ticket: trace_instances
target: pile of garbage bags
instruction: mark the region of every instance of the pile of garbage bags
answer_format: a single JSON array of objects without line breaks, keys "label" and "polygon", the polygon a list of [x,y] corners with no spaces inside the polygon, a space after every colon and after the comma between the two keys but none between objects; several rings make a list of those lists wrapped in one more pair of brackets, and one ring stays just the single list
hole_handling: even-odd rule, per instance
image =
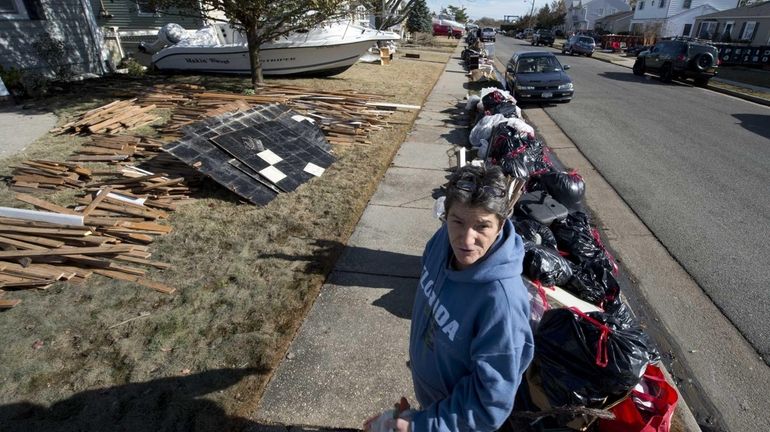
[{"label": "pile of garbage bags", "polygon": [[[523,118],[514,98],[509,92],[496,88],[484,88],[479,96],[470,96],[466,107],[471,116],[470,144],[476,151],[476,158],[487,164],[500,165],[507,176],[525,181],[524,193],[516,205],[511,220],[526,246],[522,273],[530,289],[532,308],[531,321],[535,337],[535,356],[517,396],[515,411],[532,411],[545,412],[556,408],[577,407],[608,409],[625,400],[642,379],[649,364],[660,361],[658,352],[627,306],[621,300],[617,263],[602,242],[600,235],[582,204],[586,188],[585,180],[576,171],[564,169]],[[544,427],[584,430],[595,426],[595,418],[585,414],[564,415],[563,409],[559,414],[539,418],[537,429],[527,422],[521,430],[540,430]]]}]

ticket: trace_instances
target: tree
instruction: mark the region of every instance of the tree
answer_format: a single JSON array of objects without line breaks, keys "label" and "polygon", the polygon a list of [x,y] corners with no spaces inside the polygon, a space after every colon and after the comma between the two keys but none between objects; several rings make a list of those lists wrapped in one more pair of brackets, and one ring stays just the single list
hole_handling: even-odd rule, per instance
[{"label": "tree", "polygon": [[378,29],[385,29],[400,24],[405,21],[416,0],[359,0],[358,4],[362,5],[375,16],[375,27]]},{"label": "tree", "polygon": [[283,0],[279,1],[265,0],[154,0],[153,4],[159,8],[175,7],[194,13],[199,10],[205,14],[215,11],[223,11],[228,18],[231,25],[245,32],[248,45],[252,83],[255,88],[260,84],[264,82],[260,57],[260,45],[297,30],[307,29],[317,25],[330,18],[341,16],[344,0]]},{"label": "tree", "polygon": [[458,7],[449,5],[447,8],[448,12],[454,16],[454,21],[461,22],[463,23],[468,21],[469,18],[466,12],[466,7]]},{"label": "tree", "polygon": [[536,16],[536,22],[537,27],[546,28],[551,28],[551,11],[549,6],[550,5],[546,4],[540,8]]},{"label": "tree", "polygon": [[413,33],[420,32],[428,33],[432,31],[432,21],[428,7],[425,0],[416,0],[413,5],[409,13],[406,23],[406,27],[408,31]]},{"label": "tree", "polygon": [[551,27],[559,26],[564,24],[567,11],[565,0],[554,0],[551,4],[551,14],[552,20]]}]

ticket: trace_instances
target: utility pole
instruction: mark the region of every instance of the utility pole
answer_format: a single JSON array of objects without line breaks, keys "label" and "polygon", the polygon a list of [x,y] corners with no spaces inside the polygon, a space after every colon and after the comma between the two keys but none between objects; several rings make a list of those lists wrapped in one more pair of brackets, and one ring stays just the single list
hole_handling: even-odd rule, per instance
[{"label": "utility pole", "polygon": [[531,0],[532,4],[531,6],[530,17],[530,27],[534,28],[535,27],[534,18],[534,14],[535,0]]}]

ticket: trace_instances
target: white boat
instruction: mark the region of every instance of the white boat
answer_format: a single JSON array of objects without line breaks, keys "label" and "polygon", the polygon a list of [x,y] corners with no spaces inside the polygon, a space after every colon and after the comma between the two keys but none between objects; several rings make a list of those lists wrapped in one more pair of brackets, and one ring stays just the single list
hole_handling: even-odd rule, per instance
[{"label": "white boat", "polygon": [[[317,75],[328,76],[340,73],[352,66],[376,41],[391,41],[400,39],[399,34],[362,27],[345,21],[325,23],[306,31],[296,32],[261,45],[259,52],[263,75]],[[167,24],[159,33],[159,39],[155,43],[143,46],[144,51],[152,54],[152,63],[157,70],[225,73],[232,74],[250,74],[250,63],[246,35],[226,24],[218,24],[195,31],[187,31],[175,24]]]}]

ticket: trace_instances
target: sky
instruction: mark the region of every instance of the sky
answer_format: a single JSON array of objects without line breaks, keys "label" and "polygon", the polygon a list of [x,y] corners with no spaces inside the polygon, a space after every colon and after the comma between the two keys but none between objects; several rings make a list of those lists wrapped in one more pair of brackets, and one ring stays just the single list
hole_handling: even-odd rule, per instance
[{"label": "sky", "polygon": [[[438,13],[442,8],[451,5],[459,7],[465,7],[467,13],[471,19],[479,19],[486,16],[490,18],[502,20],[504,15],[528,15],[532,6],[531,0],[427,0],[429,9]],[[535,0],[535,12],[546,3],[550,3],[550,0]]]}]

